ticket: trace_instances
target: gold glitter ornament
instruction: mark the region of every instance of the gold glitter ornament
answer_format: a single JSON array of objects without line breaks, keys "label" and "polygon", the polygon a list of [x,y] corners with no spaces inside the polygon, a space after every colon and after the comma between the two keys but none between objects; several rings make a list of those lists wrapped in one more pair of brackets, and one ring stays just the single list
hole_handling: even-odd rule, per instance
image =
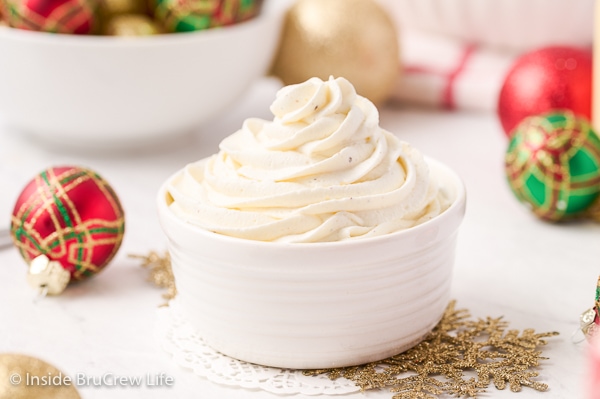
[{"label": "gold glitter ornament", "polygon": [[121,14],[143,14],[147,12],[147,5],[145,0],[102,0],[100,4],[100,12],[105,16]]},{"label": "gold glitter ornament", "polygon": [[159,25],[152,19],[146,15],[138,14],[119,14],[111,17],[104,26],[103,32],[105,35],[118,36],[127,36],[131,37],[142,36],[146,36],[160,34],[162,31]]},{"label": "gold glitter ornament", "polygon": [[272,67],[272,74],[278,77],[287,85],[299,83],[315,76],[325,80],[331,76],[347,78],[354,86],[359,94],[368,98],[376,104],[381,104],[389,97],[396,81],[400,76],[400,61],[397,31],[391,19],[381,7],[373,0],[299,0],[288,10],[278,51]]},{"label": "gold glitter ornament", "polygon": [[20,354],[0,354],[0,399],[80,399],[78,392],[70,377],[51,365],[40,359],[33,357]]}]

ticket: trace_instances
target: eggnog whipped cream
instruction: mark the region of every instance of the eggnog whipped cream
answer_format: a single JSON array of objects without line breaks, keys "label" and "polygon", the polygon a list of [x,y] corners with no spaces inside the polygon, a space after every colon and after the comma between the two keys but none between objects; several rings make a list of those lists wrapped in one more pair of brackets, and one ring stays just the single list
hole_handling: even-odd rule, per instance
[{"label": "eggnog whipped cream", "polygon": [[428,165],[418,151],[379,126],[379,115],[375,106],[367,99],[357,94],[351,83],[343,78],[331,78],[327,81],[313,78],[303,83],[282,88],[270,108],[275,118],[271,121],[254,118],[245,120],[241,129],[222,141],[217,154],[188,165],[168,183],[170,208],[181,220],[219,234],[253,240],[289,242],[316,242],[337,241],[382,235],[413,227],[438,215],[448,207],[448,200],[430,175]]}]

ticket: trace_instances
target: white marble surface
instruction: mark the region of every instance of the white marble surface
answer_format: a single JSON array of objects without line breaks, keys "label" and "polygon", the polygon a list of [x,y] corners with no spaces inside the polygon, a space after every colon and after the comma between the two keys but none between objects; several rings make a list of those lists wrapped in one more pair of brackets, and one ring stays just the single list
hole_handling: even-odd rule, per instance
[{"label": "white marble surface", "polygon": [[[83,398],[276,398],[263,392],[226,388],[207,382],[176,366],[154,341],[153,331],[157,306],[163,303],[162,292],[146,281],[146,271],[126,255],[165,249],[165,241],[157,221],[154,203],[155,194],[162,181],[186,163],[215,152],[220,139],[237,129],[245,118],[252,116],[271,118],[268,107],[279,84],[274,80],[261,80],[233,107],[232,112],[206,125],[191,137],[176,139],[169,148],[141,148],[136,151],[94,154],[47,147],[24,135],[6,128],[0,128],[0,216],[0,225],[8,226],[11,211],[17,196],[26,182],[44,168],[58,164],[77,164],[90,167],[105,177],[119,194],[126,212],[126,234],[121,250],[113,262],[103,273],[88,281],[69,288],[63,295],[34,302],[35,293],[25,283],[26,266],[15,249],[0,251],[0,352],[27,353],[44,359],[71,375],[81,373],[96,378],[108,373],[119,376],[134,377],[164,373],[174,378],[173,387],[150,387],[145,384],[141,388],[78,387]],[[510,193],[503,174],[503,157],[507,141],[494,114],[459,113],[388,106],[381,110],[381,124],[427,154],[453,167],[465,179],[468,195],[467,214],[461,229],[452,290],[459,307],[468,308],[474,316],[504,316],[514,329],[534,328],[538,331],[558,331],[560,336],[550,339],[543,352],[549,359],[541,362],[539,381],[550,384],[550,392],[540,393],[526,388],[519,395],[490,388],[483,398],[508,398],[516,395],[523,399],[543,397],[558,399],[585,398],[586,343],[572,344],[570,335],[577,328],[580,313],[593,304],[595,286],[600,270],[600,225],[592,223],[553,225],[535,219]],[[391,398],[389,391],[354,395],[363,398]]]}]

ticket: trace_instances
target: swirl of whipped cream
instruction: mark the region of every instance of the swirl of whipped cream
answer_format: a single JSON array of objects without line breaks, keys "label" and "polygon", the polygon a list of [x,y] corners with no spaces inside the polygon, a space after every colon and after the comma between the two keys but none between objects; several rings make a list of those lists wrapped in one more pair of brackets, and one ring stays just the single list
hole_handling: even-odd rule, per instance
[{"label": "swirl of whipped cream", "polygon": [[181,219],[210,231],[230,236],[261,241],[309,242],[335,241],[386,234],[414,226],[440,214],[448,205],[444,196],[429,176],[429,169],[421,154],[389,132],[379,127],[379,116],[376,108],[369,100],[356,94],[354,87],[344,78],[324,80],[313,78],[303,83],[282,88],[270,108],[274,116],[273,121],[247,119],[241,129],[221,142],[219,153],[189,165],[169,183],[168,191],[173,200],[170,207]]}]

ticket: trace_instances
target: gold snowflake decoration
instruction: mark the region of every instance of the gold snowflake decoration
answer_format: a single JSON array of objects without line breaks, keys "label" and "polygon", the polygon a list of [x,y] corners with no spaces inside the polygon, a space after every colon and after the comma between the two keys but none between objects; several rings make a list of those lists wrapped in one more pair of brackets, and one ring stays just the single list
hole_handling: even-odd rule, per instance
[{"label": "gold snowflake decoration", "polygon": [[468,311],[455,309],[455,304],[453,300],[448,306],[440,322],[422,342],[409,350],[381,361],[353,367],[305,371],[305,375],[314,375],[327,374],[332,380],[342,377],[352,381],[363,390],[387,388],[394,392],[393,399],[434,399],[444,393],[454,397],[475,397],[493,383],[496,388],[502,390],[508,385],[513,392],[519,392],[523,386],[546,392],[548,385],[534,380],[539,373],[531,369],[538,367],[543,358],[538,348],[546,344],[544,338],[558,335],[558,332],[536,333],[531,329],[524,330],[520,333],[516,330],[507,330],[508,323],[500,318],[491,318],[471,320]]},{"label": "gold snowflake decoration", "polygon": [[162,256],[153,251],[146,255],[130,255],[130,257],[142,260],[142,267],[150,269],[148,280],[158,287],[167,289],[167,293],[163,294],[163,298],[170,300],[174,298],[177,293],[173,274],[169,255],[167,252]]}]

